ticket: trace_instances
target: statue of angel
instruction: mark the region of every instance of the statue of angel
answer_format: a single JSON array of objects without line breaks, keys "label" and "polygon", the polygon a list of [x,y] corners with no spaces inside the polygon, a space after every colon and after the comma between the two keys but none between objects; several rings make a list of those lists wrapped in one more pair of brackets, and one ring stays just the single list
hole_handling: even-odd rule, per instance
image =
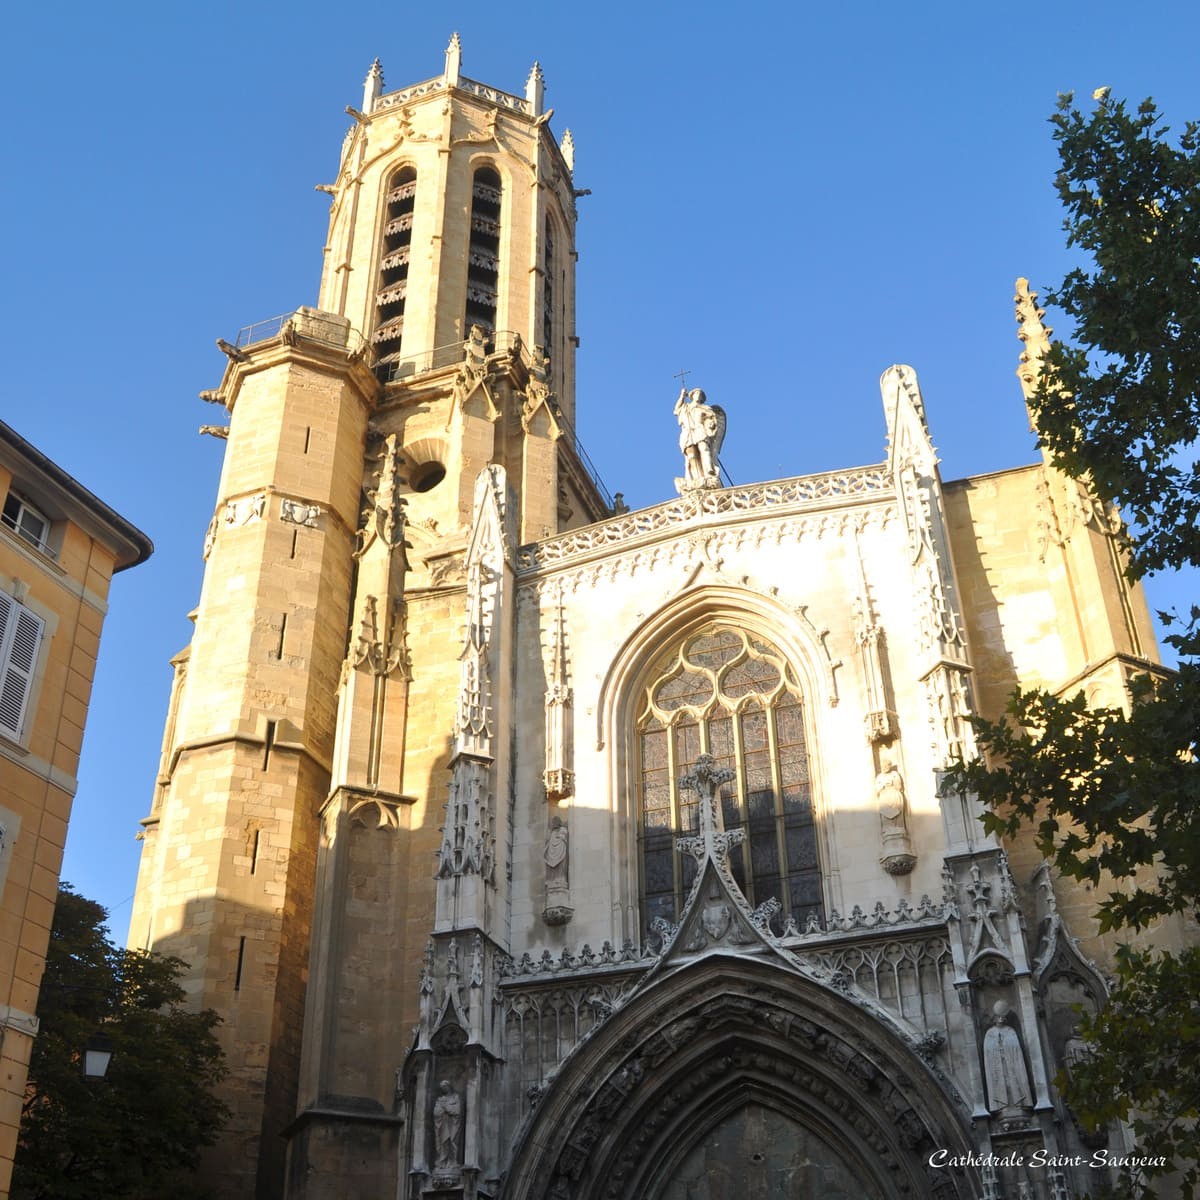
[{"label": "statue of angel", "polygon": [[719,453],[726,430],[726,413],[719,405],[708,405],[704,391],[698,388],[689,390],[682,387],[673,411],[680,426],[680,448],[685,458],[685,476],[676,480],[676,485],[681,494],[688,491],[721,487]]}]

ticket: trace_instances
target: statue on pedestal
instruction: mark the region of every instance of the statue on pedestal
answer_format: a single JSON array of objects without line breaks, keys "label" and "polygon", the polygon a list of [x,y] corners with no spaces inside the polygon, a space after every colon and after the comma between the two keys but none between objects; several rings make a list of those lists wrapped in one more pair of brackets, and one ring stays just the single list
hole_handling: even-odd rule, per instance
[{"label": "statue on pedestal", "polygon": [[1032,1108],[1031,1088],[1018,1033],[1007,1021],[1010,1008],[1002,999],[993,1006],[992,1023],[984,1036],[983,1051],[989,1111],[1010,1116]]},{"label": "statue on pedestal", "polygon": [[675,481],[680,494],[695,490],[721,488],[719,454],[726,428],[726,413],[719,405],[708,405],[704,391],[696,387],[689,392],[684,386],[680,393],[673,410],[680,426],[680,448],[685,458],[685,475]]},{"label": "statue on pedestal", "polygon": [[460,1167],[458,1143],[462,1122],[461,1099],[446,1079],[439,1084],[439,1094],[433,1106],[433,1122],[436,1151],[435,1160],[435,1172],[453,1172]]}]

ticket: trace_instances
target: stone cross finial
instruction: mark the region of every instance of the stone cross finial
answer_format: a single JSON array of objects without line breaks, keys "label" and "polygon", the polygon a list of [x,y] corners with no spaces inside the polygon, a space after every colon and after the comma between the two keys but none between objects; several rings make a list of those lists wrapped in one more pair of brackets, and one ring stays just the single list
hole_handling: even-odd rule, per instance
[{"label": "stone cross finial", "polygon": [[691,854],[701,865],[708,857],[722,867],[727,863],[729,849],[744,842],[745,830],[724,831],[722,827],[717,794],[719,787],[735,778],[737,772],[731,767],[718,767],[712,755],[702,754],[698,758],[693,768],[678,779],[679,788],[697,792],[699,812],[699,835],[676,838],[677,851]]}]

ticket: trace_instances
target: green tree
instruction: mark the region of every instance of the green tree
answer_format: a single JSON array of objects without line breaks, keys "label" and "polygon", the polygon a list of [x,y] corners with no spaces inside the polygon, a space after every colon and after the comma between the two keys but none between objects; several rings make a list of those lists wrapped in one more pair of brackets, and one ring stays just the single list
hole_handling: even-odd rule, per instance
[{"label": "green tree", "polygon": [[[219,1018],[212,1011],[186,1012],[178,959],[117,948],[107,937],[105,908],[63,885],[59,891],[38,1005],[40,1030],[34,1044],[12,1190],[13,1200],[157,1200],[198,1196],[185,1177],[201,1147],[212,1143],[228,1114],[212,1090],[224,1073],[221,1052],[213,1032]],[[83,1076],[82,1049],[98,1031],[108,1036],[114,1054],[105,1081],[88,1081]]]},{"label": "green tree", "polygon": [[[1123,1170],[1121,1194],[1141,1197],[1165,1174],[1181,1172],[1181,1197],[1197,1195],[1200,1105],[1200,947],[1175,954],[1135,947],[1136,933],[1172,914],[1193,914],[1200,899],[1200,608],[1166,640],[1180,653],[1178,672],[1165,679],[1133,681],[1130,712],[1088,709],[1082,698],[1018,692],[1004,722],[976,722],[985,759],[956,770],[958,786],[978,792],[986,808],[985,826],[1005,837],[1031,826],[1039,847],[1064,875],[1098,889],[1098,928],[1135,935],[1117,951],[1115,985],[1105,1009],[1082,1026],[1093,1055],[1059,1083],[1078,1117],[1093,1127],[1121,1119],[1131,1125],[1143,1154],[1166,1158],[1165,1165]],[[1200,467],[1195,454],[1200,427],[1200,157],[1196,124],[1189,124],[1175,146],[1149,99],[1133,113],[1101,89],[1089,114],[1064,95],[1052,120],[1061,163],[1055,182],[1066,211],[1068,242],[1089,258],[1046,297],[1070,318],[1071,340],[1052,347],[1031,404],[1040,436],[1057,465],[1124,509],[1131,522],[1129,575],[1200,564]]]}]

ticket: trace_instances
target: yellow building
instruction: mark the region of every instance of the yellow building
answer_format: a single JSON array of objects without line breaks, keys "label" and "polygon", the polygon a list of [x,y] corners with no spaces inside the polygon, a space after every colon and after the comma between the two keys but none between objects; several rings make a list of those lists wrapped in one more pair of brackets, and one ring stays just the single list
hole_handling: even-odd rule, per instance
[{"label": "yellow building", "polygon": [[[683,459],[676,500],[626,513],[599,487],[574,436],[575,197],[571,136],[553,137],[537,65],[517,94],[466,77],[456,36],[440,75],[390,93],[372,67],[334,178],[319,305],[243,330],[212,399],[230,413],[192,645],[178,655],[158,781],[146,832],[129,942],[184,958],[194,1000],[221,1013],[232,1121],[204,1172],[223,1198],[665,1200],[735,1194],[1067,1198],[1095,1182],[1082,1167],[979,1168],[977,1156],[1087,1155],[1085,1139],[1053,1087],[1079,1006],[1102,1004],[1107,947],[1075,888],[1049,876],[1029,848],[983,835],[976,805],[939,787],[947,766],[974,753],[971,714],[995,715],[1014,685],[1039,685],[1121,703],[1128,674],[1157,660],[1143,597],[1125,581],[1105,513],[1045,463],[943,485],[914,370],[894,365],[880,379],[888,445],[882,462],[727,488],[718,466],[726,413],[697,388],[674,401]],[[1026,374],[1036,371],[1042,328],[1032,297],[1021,297]],[[939,1147],[961,1165],[930,1166]]]},{"label": "yellow building", "polygon": [[32,1044],[37,1031],[36,1002],[45,960],[102,626],[112,574],[144,562],[153,549],[149,539],[6,425],[0,422],[0,743],[0,1185],[0,1196],[7,1196]]}]

